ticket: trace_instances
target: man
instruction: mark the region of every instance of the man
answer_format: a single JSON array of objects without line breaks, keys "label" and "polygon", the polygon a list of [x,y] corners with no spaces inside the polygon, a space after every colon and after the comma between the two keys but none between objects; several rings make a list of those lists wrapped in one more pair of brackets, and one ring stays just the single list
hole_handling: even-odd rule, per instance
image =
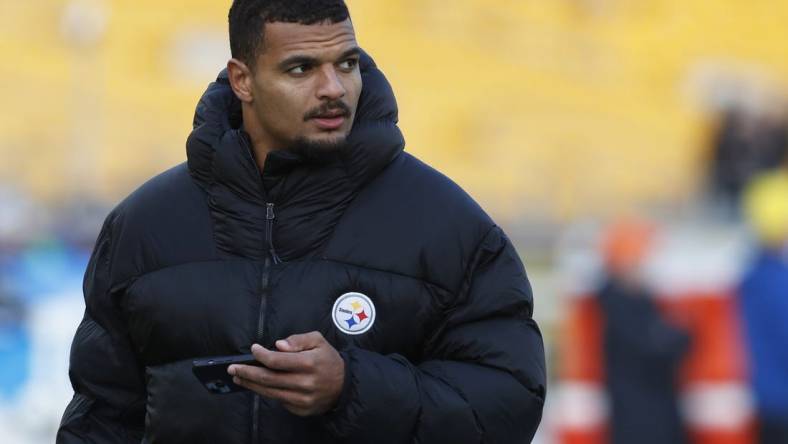
[{"label": "man", "polygon": [[[194,129],[187,142],[188,162],[160,175],[138,189],[107,217],[85,277],[86,313],[73,342],[70,374],[76,394],[64,414],[57,442],[236,443],[504,443],[529,442],[539,424],[545,393],[544,354],[539,330],[532,319],[532,293],[519,257],[505,235],[458,186],[406,153],[397,123],[397,108],[390,86],[371,60],[358,47],[347,9],[342,0],[235,0],[229,14],[232,55],[225,72],[208,89],[197,107]],[[208,392],[191,372],[196,358],[251,353],[263,367],[236,365],[227,370],[246,391],[222,395]]]},{"label": "man", "polygon": [[653,250],[657,228],[646,222],[635,219],[626,219],[618,222],[609,229],[603,244],[603,255],[607,275],[597,294],[603,321],[604,364],[607,390],[610,402],[609,443],[614,444],[683,444],[688,442],[685,426],[680,414],[678,386],[679,368],[690,347],[690,336],[686,330],[668,320],[660,311],[652,291],[643,277],[643,268]]}]

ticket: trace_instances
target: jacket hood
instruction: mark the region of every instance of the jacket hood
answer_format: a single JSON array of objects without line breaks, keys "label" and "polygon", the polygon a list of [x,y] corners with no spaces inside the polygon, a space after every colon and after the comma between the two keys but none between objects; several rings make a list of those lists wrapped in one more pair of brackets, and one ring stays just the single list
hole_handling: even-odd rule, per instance
[{"label": "jacket hood", "polygon": [[[260,187],[260,176],[251,151],[251,143],[248,136],[241,127],[241,104],[230,87],[226,69],[220,73],[215,82],[211,83],[196,107],[192,132],[187,141],[188,164],[192,174],[203,187],[214,182],[226,183],[242,195]],[[346,173],[362,183],[372,177],[395,158],[404,148],[404,139],[398,127],[398,107],[390,84],[371,58],[363,52],[360,62],[363,88],[360,96],[353,127],[347,139],[347,146],[340,158]],[[269,152],[263,174],[265,189],[272,190],[278,180],[295,168],[309,162],[298,154],[285,150]]]}]

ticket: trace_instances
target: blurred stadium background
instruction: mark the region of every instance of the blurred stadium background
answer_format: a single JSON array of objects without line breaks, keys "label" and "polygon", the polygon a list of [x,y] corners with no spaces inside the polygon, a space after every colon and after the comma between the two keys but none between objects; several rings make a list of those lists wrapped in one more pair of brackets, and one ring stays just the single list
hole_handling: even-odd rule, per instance
[{"label": "blurred stadium background", "polygon": [[[598,340],[599,320],[589,303],[602,262],[598,235],[622,214],[648,218],[660,226],[663,242],[650,256],[647,277],[668,311],[684,322],[697,338],[682,374],[685,415],[696,443],[751,443],[754,414],[733,291],[757,242],[737,205],[740,191],[757,173],[780,166],[746,152],[785,146],[786,90],[788,79],[788,2],[777,0],[451,0],[349,0],[359,40],[386,73],[397,94],[407,149],[458,181],[502,224],[517,244],[534,284],[537,316],[544,331],[552,380],[539,443],[600,443],[608,419]],[[100,223],[113,204],[151,176],[185,159],[185,144],[197,98],[230,57],[225,28],[230,0],[46,0],[24,1],[0,0],[0,275],[0,436],[8,443],[50,443],[71,392],[67,377],[68,347],[82,313],[81,276]]]}]

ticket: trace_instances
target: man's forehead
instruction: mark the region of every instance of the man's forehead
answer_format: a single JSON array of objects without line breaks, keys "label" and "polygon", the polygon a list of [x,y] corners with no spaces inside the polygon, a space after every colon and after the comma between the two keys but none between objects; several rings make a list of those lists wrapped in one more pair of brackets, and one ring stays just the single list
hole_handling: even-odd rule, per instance
[{"label": "man's forehead", "polygon": [[310,25],[296,23],[278,22],[266,23],[263,47],[263,56],[285,57],[293,53],[306,53],[314,55],[325,52],[342,52],[357,46],[354,29],[351,21],[349,19],[342,22],[332,23],[328,21]]}]

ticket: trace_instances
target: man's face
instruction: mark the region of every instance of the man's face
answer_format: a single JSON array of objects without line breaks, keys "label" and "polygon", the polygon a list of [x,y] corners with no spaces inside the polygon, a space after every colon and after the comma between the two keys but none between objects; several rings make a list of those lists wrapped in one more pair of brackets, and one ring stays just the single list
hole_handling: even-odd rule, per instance
[{"label": "man's face", "polygon": [[358,66],[359,52],[352,23],[349,19],[343,22],[308,25],[278,22],[266,24],[262,50],[257,59],[252,81],[253,109],[261,130],[262,141],[271,149],[287,148],[295,144],[304,144],[327,147],[341,146],[351,129],[362,87],[361,74]]}]

